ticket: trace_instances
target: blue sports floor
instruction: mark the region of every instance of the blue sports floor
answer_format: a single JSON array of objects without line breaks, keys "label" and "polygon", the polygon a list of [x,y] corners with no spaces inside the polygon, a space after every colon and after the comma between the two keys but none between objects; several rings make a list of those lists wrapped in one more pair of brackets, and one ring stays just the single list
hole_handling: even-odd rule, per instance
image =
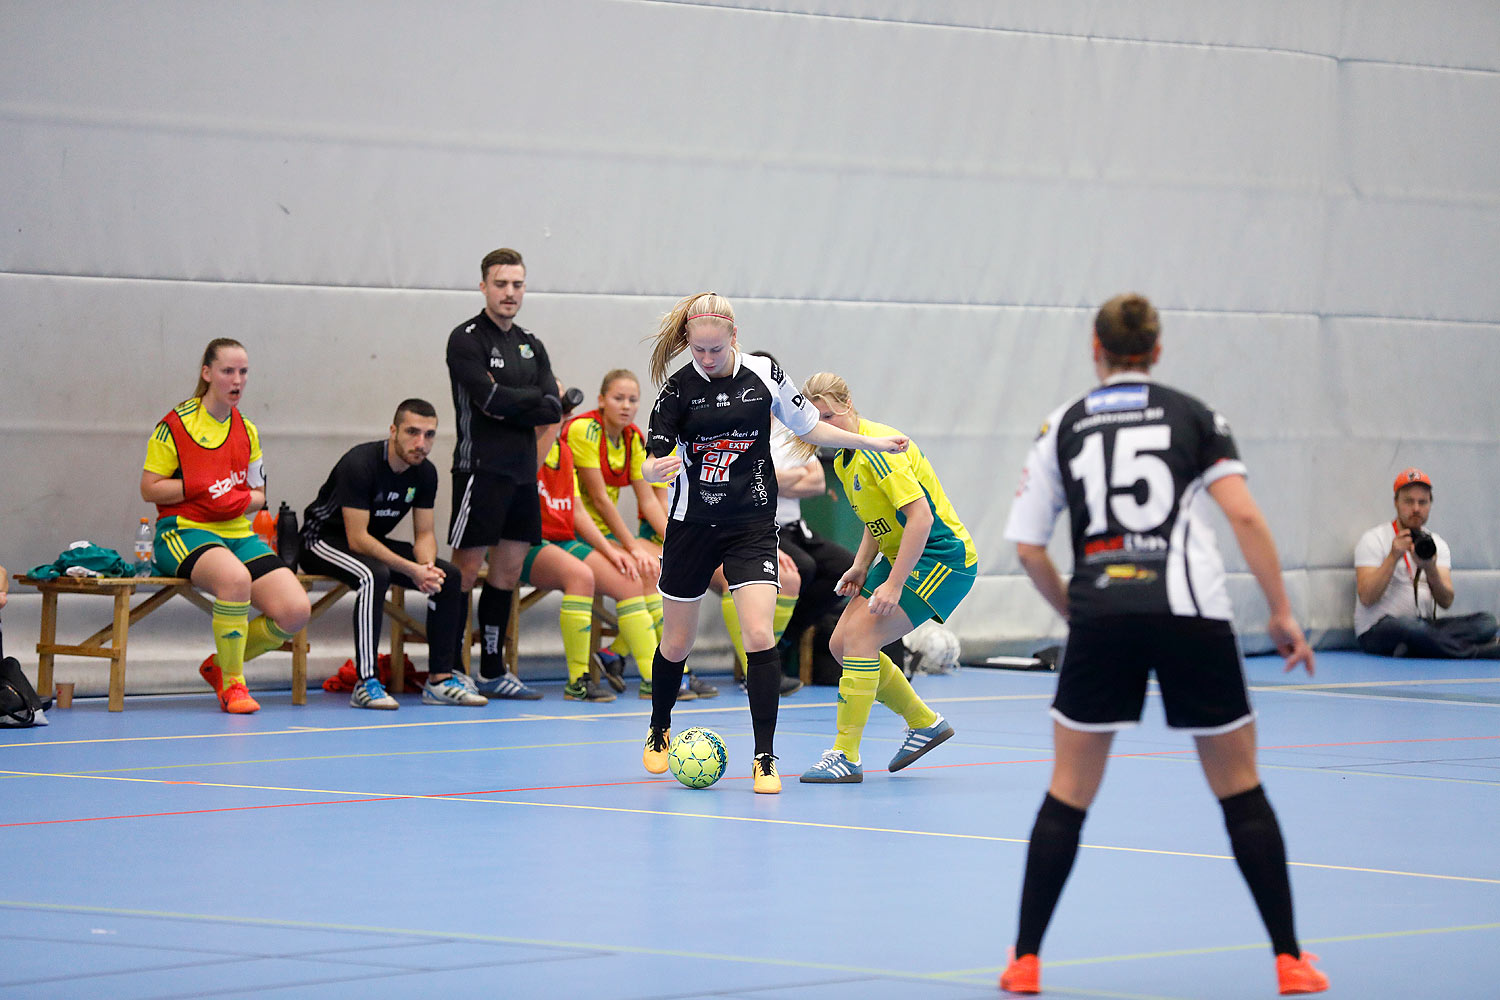
[{"label": "blue sports floor", "polygon": [[[899,776],[882,770],[901,733],[897,719],[877,706],[866,737],[864,785],[805,786],[794,779],[832,741],[833,689],[809,688],[783,701],[778,745],[787,788],[774,798],[750,792],[748,705],[730,684],[720,698],[679,706],[674,725],[713,727],[730,745],[730,773],[711,790],[693,791],[640,769],[648,705],[631,697],[605,706],[564,702],[555,683],[540,703],[495,703],[478,710],[430,707],[407,695],[399,713],[362,712],[319,690],[302,709],[271,693],[255,717],[222,716],[211,697],[130,698],[119,715],[92,700],[53,713],[50,728],[0,732],[0,838],[6,870],[0,896],[0,997],[537,998],[731,998],[735,1000],[929,999],[991,996],[1012,935],[1027,834],[1049,777],[1051,675],[974,669],[918,680],[918,690],[956,725],[957,737]],[[1321,656],[1316,678],[1283,676],[1278,660],[1251,659],[1265,783],[1286,831],[1301,938],[1332,978],[1331,998],[1500,997],[1500,671],[1490,664],[1391,661],[1335,652]],[[1141,728],[1122,735],[1043,954],[1046,995],[1131,1000],[1274,997],[1273,960],[1188,741],[1165,730],[1154,698]]]}]

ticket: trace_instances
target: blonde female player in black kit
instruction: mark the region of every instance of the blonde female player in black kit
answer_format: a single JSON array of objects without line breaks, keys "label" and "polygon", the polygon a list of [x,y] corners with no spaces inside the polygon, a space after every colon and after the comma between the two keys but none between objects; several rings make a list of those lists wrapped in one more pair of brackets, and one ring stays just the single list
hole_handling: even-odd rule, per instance
[{"label": "blonde female player in black kit", "polygon": [[662,637],[654,660],[651,722],[643,753],[643,766],[651,773],[666,772],[671,717],[682,672],[697,631],[698,603],[720,563],[736,603],[746,650],[747,686],[754,736],[754,792],[773,794],[782,789],[773,751],[781,672],[772,632],[778,585],[776,509],[777,487],[770,447],[771,414],[809,443],[883,452],[903,452],[909,442],[902,436],[871,438],[819,423],[817,413],[775,363],[765,359],[739,351],[733,309],[728,300],[711,291],[683,298],[663,319],[654,340],[651,364],[652,379],[662,383],[669,361],[686,348],[692,360],[665,380],[651,415],[643,474],[652,483],[672,479],[658,589],[664,599]]},{"label": "blonde female player in black kit", "polygon": [[[1206,495],[1219,505],[1269,606],[1268,632],[1289,671],[1301,664],[1311,676],[1315,659],[1292,614],[1270,530],[1245,484],[1246,473],[1224,419],[1197,399],[1153,381],[1148,372],[1160,356],[1158,313],[1144,297],[1132,294],[1114,297],[1099,310],[1094,323],[1093,357],[1101,385],[1050,413],[1033,448],[1005,530],[1037,591],[1069,622],[1069,635],[1052,708],[1055,755],[1052,779],[1031,834],[1021,898],[1018,934],[1000,988],[1015,993],[1040,993],[1039,945],[1076,856],[1082,823],[1102,778],[1114,733],[1139,721],[1150,673],[1155,670],[1168,726],[1192,733],[1209,786],[1221,805],[1234,856],[1270,935],[1281,994],[1321,992],[1329,980],[1298,947],[1282,832],[1257,776],[1255,732],[1218,549],[1202,512]],[[1067,587],[1045,551],[1058,514],[1070,513],[1075,566]]]}]

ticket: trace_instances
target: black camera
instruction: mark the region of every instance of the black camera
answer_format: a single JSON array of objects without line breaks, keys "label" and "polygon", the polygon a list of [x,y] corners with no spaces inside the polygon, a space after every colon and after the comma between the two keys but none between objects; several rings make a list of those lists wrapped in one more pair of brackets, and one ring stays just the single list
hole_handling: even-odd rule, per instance
[{"label": "black camera", "polygon": [[1421,560],[1430,560],[1436,555],[1437,549],[1436,543],[1432,535],[1418,527],[1410,528],[1414,554]]}]

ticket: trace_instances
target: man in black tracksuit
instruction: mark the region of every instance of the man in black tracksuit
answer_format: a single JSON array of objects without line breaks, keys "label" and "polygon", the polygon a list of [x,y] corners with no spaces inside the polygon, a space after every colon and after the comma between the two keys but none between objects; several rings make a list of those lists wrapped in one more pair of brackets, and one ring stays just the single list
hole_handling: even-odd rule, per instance
[{"label": "man in black tracksuit", "polygon": [[488,571],[479,601],[478,618],[483,639],[478,690],[489,697],[534,699],[542,697],[505,668],[503,653],[513,594],[527,550],[541,541],[537,480],[537,428],[558,422],[563,412],[547,353],[540,340],[514,322],[524,297],[526,270],[520,253],[503,247],[486,255],[481,265],[484,311],[452,330],[447,343],[447,360],[457,418],[457,439],[453,469],[453,508],[449,539],[466,594],[476,584],[480,567],[488,553]]}]

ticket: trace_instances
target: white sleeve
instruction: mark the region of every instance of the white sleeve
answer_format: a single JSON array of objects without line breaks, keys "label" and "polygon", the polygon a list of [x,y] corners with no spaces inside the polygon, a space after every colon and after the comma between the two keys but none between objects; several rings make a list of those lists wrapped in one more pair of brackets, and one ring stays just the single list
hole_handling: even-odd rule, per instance
[{"label": "white sleeve", "polygon": [[1008,541],[1043,546],[1050,540],[1057,517],[1067,506],[1060,470],[1057,461],[1057,421],[1064,411],[1065,407],[1055,412],[1047,421],[1029,453],[1020,484],[1010,510],[1004,534]]},{"label": "white sleeve", "polygon": [[1354,555],[1354,566],[1359,567],[1372,567],[1381,565],[1389,550],[1389,544],[1384,542],[1381,537],[1381,530],[1378,526],[1368,530],[1362,535],[1357,544]]},{"label": "white sleeve", "polygon": [[819,420],[818,411],[801,393],[791,378],[785,376],[777,366],[771,365],[772,412],[795,436],[805,434],[816,426]]},{"label": "white sleeve", "polygon": [[1437,565],[1444,568],[1451,568],[1451,552],[1449,547],[1445,540],[1440,536],[1433,532],[1433,537],[1437,546],[1436,561]]},{"label": "white sleeve", "polygon": [[248,467],[247,472],[247,484],[252,488],[257,489],[264,488],[265,482],[263,459],[251,462]]}]

